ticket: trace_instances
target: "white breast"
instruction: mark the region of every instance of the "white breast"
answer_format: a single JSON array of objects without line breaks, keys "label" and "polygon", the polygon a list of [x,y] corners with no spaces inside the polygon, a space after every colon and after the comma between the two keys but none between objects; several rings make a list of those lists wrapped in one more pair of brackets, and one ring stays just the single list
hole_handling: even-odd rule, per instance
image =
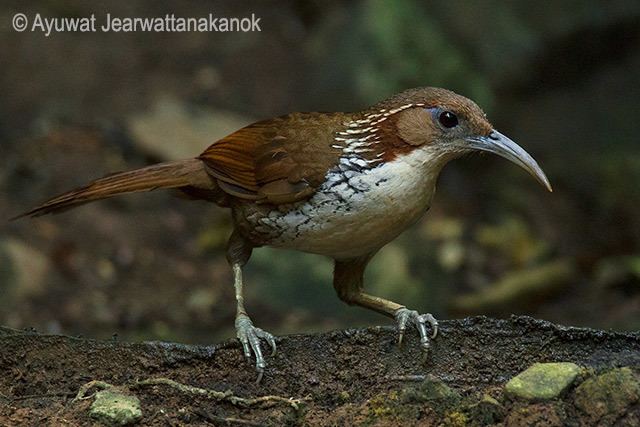
[{"label": "white breast", "polygon": [[428,147],[422,147],[376,167],[368,168],[363,159],[355,156],[341,159],[340,164],[327,174],[326,181],[311,199],[284,212],[272,211],[266,216],[257,220],[256,231],[273,235],[270,245],[325,255],[339,259],[361,256],[377,250],[390,241],[418,219],[428,208],[434,194],[436,180],[441,168],[446,162],[443,156]]}]

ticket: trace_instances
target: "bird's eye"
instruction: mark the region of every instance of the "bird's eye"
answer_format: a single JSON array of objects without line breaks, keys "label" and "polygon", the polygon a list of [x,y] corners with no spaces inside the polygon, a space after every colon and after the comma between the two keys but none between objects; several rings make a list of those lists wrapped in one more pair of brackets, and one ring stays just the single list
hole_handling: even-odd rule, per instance
[{"label": "bird's eye", "polygon": [[440,124],[446,128],[452,128],[458,125],[458,120],[457,116],[453,113],[448,111],[443,111],[438,117]]}]

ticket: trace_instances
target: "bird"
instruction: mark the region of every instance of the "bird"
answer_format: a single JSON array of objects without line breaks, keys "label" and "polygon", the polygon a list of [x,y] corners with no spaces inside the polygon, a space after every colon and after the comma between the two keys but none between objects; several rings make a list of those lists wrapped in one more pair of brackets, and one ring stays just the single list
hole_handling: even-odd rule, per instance
[{"label": "bird", "polygon": [[33,217],[61,211],[94,201],[122,194],[173,188],[190,198],[207,200],[230,210],[233,226],[225,254],[232,271],[236,302],[235,329],[245,357],[251,364],[254,359],[259,383],[267,365],[261,344],[265,340],[274,356],[276,349],[275,335],[255,326],[245,307],[243,270],[255,248],[266,246],[291,249],[326,256],[334,260],[333,287],[342,301],[381,313],[395,320],[400,344],[408,327],[417,329],[422,350],[427,351],[438,333],[438,321],[430,313],[422,314],[401,304],[365,292],[363,276],[368,263],[380,249],[421,218],[431,205],[438,177],[445,164],[468,153],[481,151],[497,154],[523,168],[551,192],[552,187],[540,166],[526,151],[491,125],[482,109],[473,101],[449,90],[433,87],[421,87],[403,91],[359,112],[294,113],[253,123],[215,142],[194,158],[160,163],[137,169],[111,174],[48,200],[17,217]]}]

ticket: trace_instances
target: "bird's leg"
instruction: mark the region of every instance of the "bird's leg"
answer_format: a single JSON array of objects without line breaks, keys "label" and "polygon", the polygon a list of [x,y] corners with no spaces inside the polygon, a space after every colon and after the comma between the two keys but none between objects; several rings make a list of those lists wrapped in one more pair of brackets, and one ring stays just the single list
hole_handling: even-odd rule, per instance
[{"label": "bird's leg", "polygon": [[258,373],[257,383],[261,381],[266,365],[260,345],[260,340],[263,339],[269,343],[272,349],[272,356],[276,351],[276,343],[273,335],[261,329],[254,326],[244,307],[242,267],[248,260],[251,254],[253,247],[236,231],[234,231],[228,243],[227,256],[233,270],[235,294],[237,303],[237,311],[235,321],[237,336],[242,345],[245,358],[250,362],[253,351],[256,361],[255,366]]},{"label": "bird's leg", "polygon": [[[427,350],[430,345],[430,339],[436,338],[438,331],[438,321],[430,314],[420,314],[416,311],[408,309],[404,306],[383,298],[373,296],[363,292],[363,278],[365,267],[373,254],[364,257],[347,260],[335,260],[334,279],[334,286],[340,298],[349,304],[353,304],[370,309],[395,319],[399,333],[399,343],[402,343],[405,331],[408,324],[415,326],[420,335],[422,349]],[[431,327],[432,331],[431,335],[428,334],[427,326]]]}]

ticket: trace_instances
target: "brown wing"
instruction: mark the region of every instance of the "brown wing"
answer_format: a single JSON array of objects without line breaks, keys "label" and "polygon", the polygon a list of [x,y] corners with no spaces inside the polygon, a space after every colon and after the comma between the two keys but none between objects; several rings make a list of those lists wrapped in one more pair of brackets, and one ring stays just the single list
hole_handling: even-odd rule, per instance
[{"label": "brown wing", "polygon": [[210,174],[215,177],[223,191],[235,197],[274,204],[292,203],[310,197],[324,180],[327,170],[337,164],[341,150],[332,147],[336,131],[342,129],[345,118],[343,114],[305,113],[295,113],[285,116],[255,123],[237,131],[213,144],[198,157],[205,163]]}]

